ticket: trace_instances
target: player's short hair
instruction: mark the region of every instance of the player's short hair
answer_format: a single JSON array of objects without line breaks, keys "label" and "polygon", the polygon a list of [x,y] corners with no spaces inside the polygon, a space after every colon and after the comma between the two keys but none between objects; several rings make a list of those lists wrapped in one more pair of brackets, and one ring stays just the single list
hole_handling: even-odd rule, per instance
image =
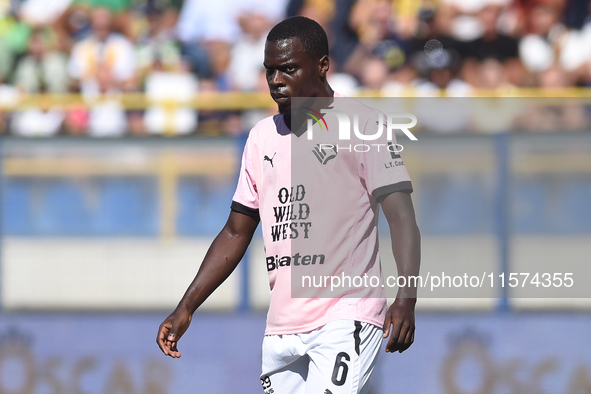
[{"label": "player's short hair", "polygon": [[298,37],[307,53],[312,59],[316,60],[329,55],[329,47],[327,35],[323,28],[314,20],[301,16],[293,16],[280,22],[272,28],[267,37],[267,41],[273,42]]}]

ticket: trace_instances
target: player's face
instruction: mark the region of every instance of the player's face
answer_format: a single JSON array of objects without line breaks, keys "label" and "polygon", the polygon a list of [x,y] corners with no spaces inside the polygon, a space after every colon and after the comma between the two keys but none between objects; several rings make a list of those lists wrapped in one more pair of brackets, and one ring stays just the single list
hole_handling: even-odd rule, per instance
[{"label": "player's face", "polygon": [[265,56],[263,64],[266,70],[266,77],[272,98],[278,104],[279,112],[283,114],[290,114],[291,102],[291,97],[316,97],[319,93],[321,66],[320,61],[314,62],[306,52],[299,38],[291,38],[274,42],[267,41],[265,47]]}]

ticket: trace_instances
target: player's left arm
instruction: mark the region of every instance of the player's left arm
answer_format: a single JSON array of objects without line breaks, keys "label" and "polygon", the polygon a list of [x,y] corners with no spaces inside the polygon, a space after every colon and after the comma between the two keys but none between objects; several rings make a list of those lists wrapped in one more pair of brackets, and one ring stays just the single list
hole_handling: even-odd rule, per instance
[{"label": "player's left arm", "polygon": [[[399,276],[418,276],[420,264],[420,233],[416,221],[413,204],[409,193],[403,192],[394,192],[385,197],[381,204],[390,229],[392,248]],[[395,302],[388,309],[384,324],[384,338],[390,337],[386,346],[386,352],[402,352],[409,348],[414,341],[415,321],[414,311],[416,302],[417,292],[416,287],[400,287]]]}]

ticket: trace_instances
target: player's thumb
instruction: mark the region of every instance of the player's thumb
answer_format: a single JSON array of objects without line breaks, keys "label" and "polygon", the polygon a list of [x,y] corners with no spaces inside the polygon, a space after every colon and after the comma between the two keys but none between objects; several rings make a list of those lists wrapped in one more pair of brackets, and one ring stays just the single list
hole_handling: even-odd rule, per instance
[{"label": "player's thumb", "polygon": [[168,341],[176,341],[177,339],[177,334],[178,330],[176,324],[173,322],[169,331],[167,338]]},{"label": "player's thumb", "polygon": [[390,316],[389,312],[386,316],[383,327],[383,338],[387,338],[389,336],[391,324]]}]

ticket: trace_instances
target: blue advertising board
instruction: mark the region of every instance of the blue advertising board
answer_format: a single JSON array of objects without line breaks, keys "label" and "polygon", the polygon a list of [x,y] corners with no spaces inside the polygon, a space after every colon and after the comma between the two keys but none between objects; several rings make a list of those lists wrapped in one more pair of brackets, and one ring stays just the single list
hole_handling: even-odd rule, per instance
[{"label": "blue advertising board", "polygon": [[[180,342],[181,359],[163,357],[155,342],[156,331],[165,314],[45,314],[3,314],[0,318],[0,393],[25,394],[60,393],[94,394],[113,393],[135,394],[198,393],[219,394],[236,393],[246,394],[262,393],[259,381],[262,337],[265,317],[261,314],[197,314],[192,325]],[[418,314],[415,344],[404,354],[381,354],[372,380],[370,393],[487,394],[512,393],[584,394],[591,392],[591,314]]]}]

